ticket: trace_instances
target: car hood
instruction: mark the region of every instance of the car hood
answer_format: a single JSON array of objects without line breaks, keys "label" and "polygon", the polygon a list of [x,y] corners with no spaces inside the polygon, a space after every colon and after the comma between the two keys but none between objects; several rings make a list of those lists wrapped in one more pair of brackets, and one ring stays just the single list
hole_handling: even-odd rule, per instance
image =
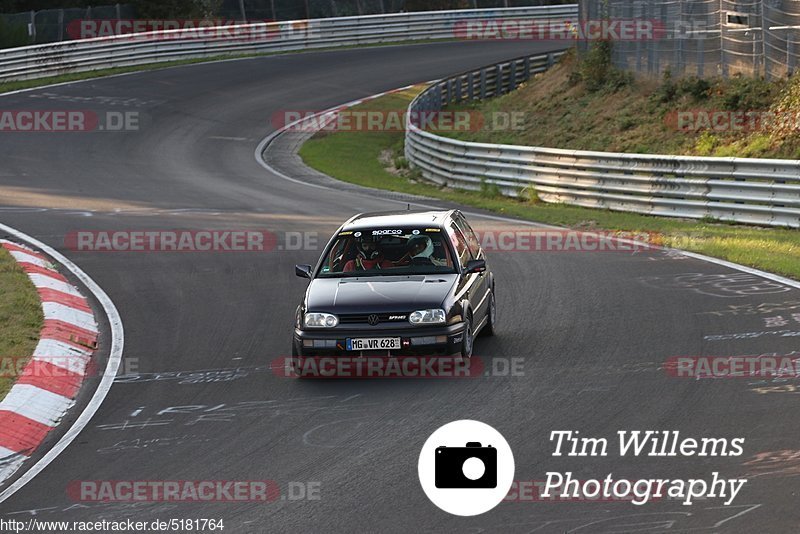
[{"label": "car hood", "polygon": [[457,280],[458,275],[454,274],[437,275],[386,276],[353,278],[319,278],[312,281],[306,295],[306,310],[311,311],[337,313],[371,313],[407,312],[419,309],[440,308]]}]

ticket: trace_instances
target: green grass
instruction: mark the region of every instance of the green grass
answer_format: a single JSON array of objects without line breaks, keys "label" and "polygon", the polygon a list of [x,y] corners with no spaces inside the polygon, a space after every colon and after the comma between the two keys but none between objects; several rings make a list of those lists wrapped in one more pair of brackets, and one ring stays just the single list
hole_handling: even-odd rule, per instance
[{"label": "green grass", "polygon": [[[469,192],[437,187],[417,180],[415,171],[402,176],[388,171],[381,160],[382,155],[391,152],[398,163],[401,156],[404,136],[403,132],[341,132],[319,133],[301,147],[300,155],[307,165],[338,179],[364,186],[443,199],[528,220],[579,229],[633,232],[650,232],[660,234],[665,245],[696,252],[800,279],[800,232],[790,229],[768,228],[669,218],[664,218],[538,202],[534,199],[523,200],[501,197],[487,187],[481,192]],[[422,88],[418,87],[411,90],[387,96],[354,108],[365,110],[404,110],[410,101]]]},{"label": "green grass", "polygon": [[0,377],[0,400],[4,397],[15,381],[15,377],[8,376],[10,369],[21,369],[22,365],[15,365],[23,359],[29,359],[36,347],[43,322],[43,316],[39,297],[35,288],[28,277],[5,249],[0,248],[0,358],[2,362]]}]

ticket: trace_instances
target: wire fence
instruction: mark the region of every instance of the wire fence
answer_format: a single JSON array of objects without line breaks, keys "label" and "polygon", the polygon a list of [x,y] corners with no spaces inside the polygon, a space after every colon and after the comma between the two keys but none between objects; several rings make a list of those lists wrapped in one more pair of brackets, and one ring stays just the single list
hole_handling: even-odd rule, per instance
[{"label": "wire fence", "polygon": [[84,8],[74,8],[52,9],[11,14],[0,14],[0,48],[5,48],[62,41],[74,38],[76,34],[72,30],[78,21],[87,20],[129,20],[136,17],[136,9],[130,4],[116,4],[101,6],[91,6]]},{"label": "wire fence", "polygon": [[[0,48],[4,48],[63,41],[82,37],[79,24],[83,21],[95,21],[94,32],[106,36],[110,30],[98,31],[99,21],[152,21],[146,30],[158,30],[157,21],[184,22],[188,19],[210,19],[227,22],[262,21],[279,21],[395,13],[432,10],[519,7],[574,3],[574,0],[421,0],[222,0],[212,12],[204,13],[197,12],[197,4],[167,16],[138,12],[134,5],[124,4],[30,11],[12,14],[0,14]],[[109,25],[111,32],[117,27]]]},{"label": "wire fence", "polygon": [[[618,67],[648,76],[660,76],[668,67],[674,75],[721,76],[726,77],[740,73],[745,75],[772,78],[790,75],[796,71],[800,55],[800,0],[593,0],[582,0],[580,8],[582,21],[628,19],[651,21],[660,31],[657,38],[646,40],[632,40],[615,42],[613,48],[613,62]],[[585,49],[588,45],[582,42],[581,47]]]}]

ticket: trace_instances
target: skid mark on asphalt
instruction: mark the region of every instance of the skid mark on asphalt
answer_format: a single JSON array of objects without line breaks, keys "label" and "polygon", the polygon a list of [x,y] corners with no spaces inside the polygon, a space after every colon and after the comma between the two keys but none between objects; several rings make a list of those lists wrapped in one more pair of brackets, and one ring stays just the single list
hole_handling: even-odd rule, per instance
[{"label": "skid mark on asphalt", "polygon": [[658,254],[646,256],[647,261],[678,261],[689,260],[690,258],[681,252],[683,251],[672,249],[665,250],[661,250]]},{"label": "skid mark on asphalt", "polygon": [[[627,512],[620,508],[595,509],[588,511],[571,509],[568,518],[547,519],[548,510],[542,510],[546,503],[536,502],[537,513],[531,515],[529,519],[500,522],[495,521],[484,527],[479,526],[463,529],[462,533],[479,534],[493,532],[520,532],[542,534],[568,534],[572,533],[613,534],[640,532],[719,532],[720,527],[735,529],[739,519],[763,506],[758,503],[702,508],[693,506],[691,511],[679,508],[675,511],[640,512],[636,511]],[[519,503],[505,503],[500,506],[508,507],[524,505]],[[422,532],[433,534],[441,531],[428,529]],[[555,514],[559,505],[556,505],[553,509]]]},{"label": "skid mark on asphalt", "polygon": [[789,300],[778,302],[767,302],[756,304],[750,303],[739,305],[728,305],[727,309],[703,312],[697,312],[696,315],[710,315],[719,317],[734,316],[749,316],[791,311],[800,310],[800,300]]},{"label": "skid mark on asphalt", "polygon": [[76,96],[49,92],[28,93],[27,97],[31,99],[36,99],[70,103],[91,104],[99,106],[125,107],[134,108],[145,108],[154,107],[166,103],[168,100],[158,99],[142,99],[134,97],[99,96]]},{"label": "skid mark on asphalt", "polygon": [[137,452],[142,451],[163,453],[165,449],[169,451],[174,448],[183,445],[189,444],[196,445],[213,441],[218,438],[211,438],[198,435],[187,434],[182,436],[147,438],[136,438],[119,441],[109,446],[96,449],[99,454],[111,454]]},{"label": "skid mark on asphalt", "polygon": [[212,423],[232,423],[243,419],[254,418],[305,417],[318,413],[333,414],[353,414],[379,405],[381,403],[353,403],[350,399],[346,402],[336,395],[310,398],[302,398],[275,400],[261,400],[201,405],[180,405],[157,408],[147,406],[136,409],[137,415],[118,422],[96,425],[98,429],[105,431],[122,431],[164,426],[181,426],[192,427],[199,424]]},{"label": "skid mark on asphalt", "polygon": [[[99,520],[117,521],[124,519],[138,517],[142,511],[147,511],[154,515],[172,512],[177,509],[178,505],[166,503],[136,501],[131,503],[101,502],[73,503],[61,506],[52,506],[17,510],[4,513],[3,517],[13,517],[17,519],[21,517],[30,516],[40,517],[50,515],[60,516],[67,513],[84,512],[89,510],[99,512],[95,517]],[[62,520],[59,516],[55,519]]]},{"label": "skid mark on asphalt", "polygon": [[157,382],[176,382],[180,385],[222,382],[227,382],[248,377],[254,374],[263,373],[273,369],[272,365],[262,366],[209,369],[190,371],[177,371],[146,373],[138,373],[122,375],[115,378],[115,384],[127,384]]},{"label": "skid mark on asphalt", "polygon": [[760,452],[741,464],[748,469],[744,475],[749,479],[760,477],[791,477],[800,476],[800,450],[794,449],[787,449],[785,450]]},{"label": "skid mark on asphalt", "polygon": [[800,331],[788,330],[776,330],[772,331],[743,332],[709,335],[704,336],[704,340],[709,341],[749,340],[765,337],[782,337],[787,338],[800,337]]},{"label": "skid mark on asphalt", "polygon": [[[360,451],[352,457],[356,458],[360,457],[376,449],[374,444],[365,445],[364,434],[360,431],[367,426],[375,433],[385,436],[393,436],[408,426],[407,421],[370,416],[356,418],[339,419],[317,425],[303,433],[302,439],[303,445],[314,448],[333,449],[350,449]],[[387,442],[386,447],[392,446],[394,442]],[[379,433],[375,430],[378,426],[382,429]]]},{"label": "skid mark on asphalt", "polygon": [[792,287],[747,273],[705,274],[700,273],[684,273],[676,275],[641,277],[637,279],[644,284],[657,289],[681,289],[693,291],[704,295],[723,298],[736,298],[781,293],[792,291]]}]

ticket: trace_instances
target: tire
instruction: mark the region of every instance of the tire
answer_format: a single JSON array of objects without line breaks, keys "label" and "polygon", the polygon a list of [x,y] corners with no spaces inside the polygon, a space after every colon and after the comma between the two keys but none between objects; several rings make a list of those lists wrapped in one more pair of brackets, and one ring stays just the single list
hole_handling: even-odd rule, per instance
[{"label": "tire", "polygon": [[496,309],[495,292],[493,287],[490,296],[489,307],[487,311],[487,320],[485,325],[482,330],[481,334],[490,337],[495,335],[495,325],[497,324],[496,313]]},{"label": "tire", "polygon": [[304,375],[301,371],[304,365],[305,360],[300,354],[293,339],[292,344],[292,352],[291,363],[292,369],[296,378],[304,378]]},{"label": "tire", "polygon": [[465,322],[465,326],[462,343],[460,354],[460,357],[465,361],[469,361],[472,356],[472,352],[474,344],[474,336],[472,322],[472,317],[468,316]]}]

